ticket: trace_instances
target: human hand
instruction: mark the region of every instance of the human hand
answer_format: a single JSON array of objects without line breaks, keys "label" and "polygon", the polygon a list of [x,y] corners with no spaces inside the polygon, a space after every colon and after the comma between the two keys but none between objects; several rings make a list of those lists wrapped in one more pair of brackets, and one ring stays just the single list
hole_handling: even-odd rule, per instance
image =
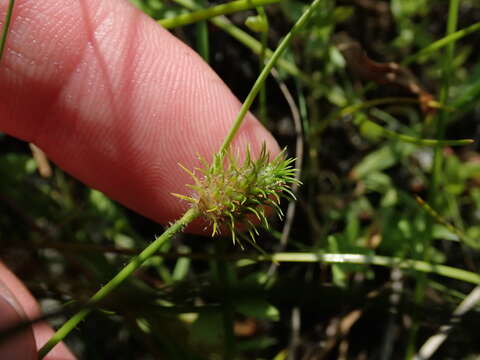
[{"label": "human hand", "polygon": [[[13,273],[11,273],[0,261],[0,332],[22,322],[35,319],[40,316],[40,310],[36,301],[27,289]],[[25,359],[38,359],[37,352],[48,340],[54,333],[52,329],[44,322],[39,322],[34,324],[31,328],[7,339],[4,343],[0,343],[0,359],[16,360]],[[46,360],[71,360],[75,358],[63,343],[60,343],[47,355]]]},{"label": "human hand", "polygon": [[[197,166],[196,153],[208,158],[217,151],[238,111],[240,104],[217,75],[190,49],[125,1],[111,0],[47,0],[43,1],[17,0],[4,56],[0,64],[0,131],[33,143],[45,151],[49,159],[88,185],[100,190],[115,200],[158,222],[165,223],[178,217],[187,207],[169,193],[184,193],[191,178],[178,167],[179,162],[188,168]],[[249,114],[236,137],[235,145],[243,149],[248,143],[256,153],[264,141],[272,154],[279,152],[274,138]],[[22,297],[26,291],[18,281],[4,281],[3,293]],[[31,353],[34,344],[30,333],[28,346],[21,346],[22,358]],[[35,330],[36,347],[43,345],[48,335],[41,339]],[[0,270],[0,281],[11,276],[3,266]],[[27,318],[32,318],[32,313],[19,301]],[[7,4],[0,4],[0,15],[3,20]],[[50,359],[62,358],[62,353],[49,353]],[[36,306],[31,296],[28,301]],[[7,306],[0,313],[6,313]]]}]

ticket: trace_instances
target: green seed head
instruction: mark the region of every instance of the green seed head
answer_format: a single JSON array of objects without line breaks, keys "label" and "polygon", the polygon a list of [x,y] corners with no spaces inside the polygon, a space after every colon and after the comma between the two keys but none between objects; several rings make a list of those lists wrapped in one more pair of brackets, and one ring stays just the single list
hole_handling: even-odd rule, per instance
[{"label": "green seed head", "polygon": [[[268,228],[268,223],[265,213],[265,205],[273,208],[279,217],[283,215],[279,205],[282,197],[296,199],[290,188],[293,183],[301,183],[294,177],[297,170],[292,167],[293,159],[285,159],[285,149],[271,161],[264,143],[257,159],[252,159],[249,148],[247,147],[245,159],[240,163],[237,156],[230,151],[225,154],[217,154],[211,165],[201,158],[203,168],[196,168],[195,173],[181,166],[188,173],[192,176],[195,184],[187,185],[193,192],[188,196],[172,194],[191,203],[213,227],[212,237],[225,228],[229,229],[234,242],[243,239],[254,244],[257,231],[251,218],[256,218]],[[244,233],[238,231],[239,228],[248,230]]]}]

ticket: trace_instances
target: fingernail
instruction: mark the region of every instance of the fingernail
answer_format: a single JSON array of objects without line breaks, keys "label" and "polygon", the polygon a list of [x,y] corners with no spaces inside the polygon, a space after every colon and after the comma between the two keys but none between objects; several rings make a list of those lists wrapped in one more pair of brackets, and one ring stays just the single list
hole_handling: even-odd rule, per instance
[{"label": "fingernail", "polygon": [[[12,335],[8,335],[5,339],[0,342],[0,359],[36,359],[36,348],[35,341],[31,327],[28,328]],[[26,320],[25,313],[15,297],[8,288],[0,280],[0,335],[5,331]]]},{"label": "fingernail", "polygon": [[[12,293],[8,287],[0,280],[0,299],[5,305],[2,306],[8,306],[12,309],[20,316],[23,318],[27,318],[21,306],[14,295]],[[1,323],[3,324],[3,320]]]}]

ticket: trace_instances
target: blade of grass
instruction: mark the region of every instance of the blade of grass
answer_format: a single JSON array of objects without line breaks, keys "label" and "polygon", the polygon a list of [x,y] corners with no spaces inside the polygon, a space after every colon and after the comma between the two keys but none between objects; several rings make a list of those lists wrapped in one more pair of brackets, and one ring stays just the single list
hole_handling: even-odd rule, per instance
[{"label": "blade of grass", "polygon": [[[434,153],[433,168],[428,193],[428,201],[435,209],[440,207],[439,198],[442,193],[439,188],[440,180],[442,176],[443,160],[442,150],[441,146],[435,146]],[[448,43],[442,65],[442,74],[443,76],[439,99],[441,104],[444,105],[448,102],[453,57],[456,38]],[[431,255],[430,249],[433,238],[433,219],[427,215],[425,221],[426,225],[422,243],[418,247],[418,257],[428,262]],[[417,336],[420,326],[418,319],[418,314],[413,313],[413,323],[408,336],[406,355],[406,359],[410,359],[414,356]],[[457,26],[460,0],[450,0],[446,32],[446,36],[453,34]],[[418,276],[414,294],[414,301],[418,309],[423,301],[428,278],[425,276]],[[441,110],[436,119],[436,140],[444,140],[446,124],[449,116],[449,112]]]},{"label": "blade of grass", "polygon": [[0,40],[0,60],[2,59],[4,50],[5,48],[6,42],[11,21],[14,7],[15,0],[10,0],[9,4],[5,18],[5,22],[2,30],[2,34]]},{"label": "blade of grass", "polygon": [[[402,134],[400,134],[390,130],[386,129],[382,126],[366,118],[361,123],[366,123],[375,131],[387,138],[399,140],[404,142],[416,144],[422,146],[462,146],[471,144],[475,141],[471,139],[449,140],[424,139]],[[391,97],[393,98],[375,99],[346,107],[339,111],[339,116],[344,117],[367,108],[379,105],[394,103],[418,103],[418,99],[408,98],[399,98]],[[439,106],[439,108],[443,108],[446,112],[450,110],[443,106]]]},{"label": "blade of grass", "polygon": [[403,142],[410,143],[422,146],[433,146],[437,147],[450,146],[463,146],[471,144],[475,141],[471,139],[450,140],[446,140],[426,139],[418,138],[403,134],[397,133],[393,131],[386,129],[382,126],[372,121],[367,118],[363,118],[361,123],[365,123],[374,131],[387,138],[398,140]]},{"label": "blade of grass", "polygon": [[196,25],[196,34],[197,44],[196,42],[198,52],[203,59],[208,63],[209,63],[209,53],[210,53],[208,29],[208,25],[206,21],[198,21]]},{"label": "blade of grass", "polygon": [[[224,31],[249,49],[255,54],[260,55],[262,50],[262,43],[244,31],[234,25],[224,16],[219,16],[209,19],[213,24]],[[308,84],[311,80],[304,74],[293,64],[283,59],[278,59],[278,66],[294,77],[298,77]],[[193,10],[200,9],[192,0],[173,0],[178,4],[188,9]],[[266,58],[270,58],[274,52],[269,49],[265,49]]]},{"label": "blade of grass", "polygon": [[[267,46],[269,28],[269,24],[267,16],[263,6],[257,8],[258,15],[265,24],[265,29],[261,33],[261,43],[262,47],[259,56],[259,67],[261,71],[265,65],[265,61]],[[267,108],[267,91],[266,86],[263,86],[260,92],[259,96],[260,112],[259,110],[260,117],[260,121],[266,126],[268,125]]]},{"label": "blade of grass", "polygon": [[203,20],[206,20],[217,16],[229,14],[250,9],[261,6],[278,2],[281,0],[238,0],[219,5],[185,14],[180,15],[172,18],[163,19],[158,21],[159,24],[168,29],[193,23]]},{"label": "blade of grass", "polygon": [[425,261],[373,255],[328,253],[321,254],[309,253],[290,253],[278,253],[266,256],[260,255],[254,259],[260,261],[274,261],[280,263],[290,262],[307,263],[321,262],[326,263],[342,263],[368,265],[374,265],[393,268],[396,267],[403,269],[430,274],[434,274],[453,279],[459,280],[477,285],[480,284],[480,275],[476,273],[461,269],[439,264],[433,264]]},{"label": "blade of grass", "polygon": [[[251,262],[257,262],[274,261],[280,263],[288,263],[292,262],[301,263],[314,263],[318,262],[331,263],[348,263],[364,265],[373,265],[387,267],[400,267],[403,269],[433,274],[452,279],[458,280],[477,285],[480,284],[480,274],[457,268],[440,264],[434,264],[419,260],[383,256],[348,253],[343,254],[333,253],[291,252],[278,252],[280,253],[255,255],[243,254],[225,254],[224,259],[229,261],[250,260],[243,265],[253,264]],[[75,244],[55,243],[41,248],[51,248],[63,251],[67,251],[76,252],[81,251],[113,253],[118,254],[130,254],[137,253],[133,250],[115,249],[101,246],[81,245]],[[207,261],[218,258],[217,255],[203,253],[181,252],[158,252],[156,255],[167,258],[175,259],[184,257],[198,260]],[[278,238],[282,235],[279,232]]]}]

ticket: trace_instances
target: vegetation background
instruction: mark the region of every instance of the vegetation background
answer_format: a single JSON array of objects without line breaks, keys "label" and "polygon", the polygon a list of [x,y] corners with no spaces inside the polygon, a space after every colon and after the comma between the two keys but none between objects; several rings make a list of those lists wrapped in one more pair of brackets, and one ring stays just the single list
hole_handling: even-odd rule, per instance
[{"label": "vegetation background", "polygon": [[[478,291],[480,256],[480,104],[480,5],[479,1],[397,0],[326,0],[303,31],[296,37],[266,85],[253,110],[300,165],[303,185],[297,192],[298,202],[284,203],[285,218],[262,231],[257,242],[266,254],[274,254],[275,263],[254,249],[234,247],[227,238],[213,239],[185,234],[177,237],[120,289],[66,340],[80,359],[395,359],[412,358],[421,348],[439,359],[474,359],[480,355]],[[27,144],[0,134],[0,221],[1,257],[26,283],[48,314],[66,303],[84,301],[162,230],[160,226],[115,203],[54,167],[51,176],[40,176],[39,165]],[[259,72],[266,44],[273,50],[309,3],[290,0],[228,15],[231,23],[223,27],[207,22],[175,27],[172,32],[200,52],[240,99],[244,99]],[[132,0],[139,8],[156,19],[175,18],[189,8],[212,5],[185,1]],[[436,348],[426,341],[447,324],[453,324],[443,344]],[[454,147],[418,139],[475,139],[474,143]],[[452,321],[453,313],[466,298],[470,303],[467,314]],[[50,318],[54,327],[64,323],[67,313]],[[239,30],[250,34],[252,38],[238,38]],[[448,35],[462,29],[468,29],[458,37]]]}]

